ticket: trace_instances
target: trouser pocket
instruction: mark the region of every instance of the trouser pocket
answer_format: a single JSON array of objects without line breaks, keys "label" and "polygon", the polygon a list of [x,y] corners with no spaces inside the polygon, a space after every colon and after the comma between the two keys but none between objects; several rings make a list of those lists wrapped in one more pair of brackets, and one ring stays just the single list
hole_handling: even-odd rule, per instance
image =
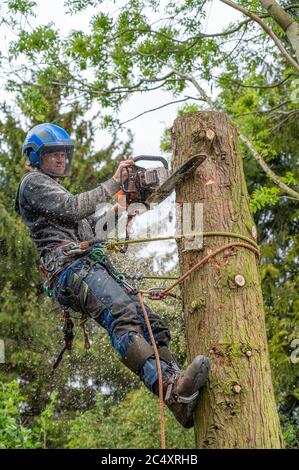
[{"label": "trouser pocket", "polygon": [[66,292],[68,299],[69,306],[74,310],[83,312],[94,318],[106,307],[93,292],[90,288],[86,278],[92,276],[96,268],[95,269],[96,262],[92,261],[88,258],[84,258],[82,262],[70,268],[70,271],[67,277],[66,286]]}]

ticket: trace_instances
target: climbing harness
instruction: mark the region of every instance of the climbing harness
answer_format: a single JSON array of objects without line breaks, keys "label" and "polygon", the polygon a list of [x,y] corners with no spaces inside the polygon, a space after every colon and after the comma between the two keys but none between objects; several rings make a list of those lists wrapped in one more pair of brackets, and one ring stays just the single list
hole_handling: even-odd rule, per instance
[{"label": "climbing harness", "polygon": [[51,289],[53,282],[59,273],[67,267],[67,265],[72,263],[73,261],[72,257],[77,256],[84,254],[86,250],[82,250],[75,241],[67,241],[53,247],[52,247],[51,251],[45,254],[41,259],[42,262],[39,267],[41,272],[48,280],[44,283],[44,290],[46,294],[50,297],[54,295]]},{"label": "climbing harness", "polygon": [[[96,244],[91,248],[80,248],[79,244],[72,241],[55,246],[53,250],[59,250],[59,253],[62,258],[72,262],[79,255],[87,255],[90,261],[89,266],[82,268],[81,273],[82,274],[81,281],[82,282],[92,266],[97,263],[102,264],[112,277],[127,290],[127,292],[135,296],[138,292],[136,288],[127,282],[125,275],[114,268],[114,267],[107,257],[106,253],[100,244]],[[72,349],[72,344],[74,336],[72,332],[74,325],[67,307],[62,307],[62,315],[64,322],[63,331],[65,344],[53,365],[53,370],[55,370],[61,362],[64,352]],[[52,269],[50,277],[48,276],[49,270],[47,271],[43,265],[40,266],[42,273],[48,277],[43,286],[45,294],[50,298],[54,298],[54,293],[50,286],[52,285],[56,277],[61,271],[60,266],[63,265],[63,269],[65,269],[67,263],[58,263],[59,268],[52,262],[50,265]],[[84,343],[85,349],[89,349],[90,345],[87,333],[85,328],[85,324],[87,321],[87,315],[83,313],[79,325],[82,329],[84,338]],[[56,261],[56,252],[54,258]]]},{"label": "climbing harness", "polygon": [[146,290],[139,290],[140,294],[141,293],[149,299],[152,300],[162,300],[166,298],[166,296],[170,296],[174,298],[182,300],[181,299],[181,297],[175,294],[171,293],[163,294],[164,289],[160,287],[156,287],[158,288],[150,288]]},{"label": "climbing harness", "polygon": [[88,255],[91,259],[103,265],[111,276],[121,285],[126,288],[128,292],[134,295],[138,293],[137,289],[129,283],[127,282],[125,274],[117,270],[112,264],[107,257],[106,253],[101,246],[95,246],[92,250]]}]

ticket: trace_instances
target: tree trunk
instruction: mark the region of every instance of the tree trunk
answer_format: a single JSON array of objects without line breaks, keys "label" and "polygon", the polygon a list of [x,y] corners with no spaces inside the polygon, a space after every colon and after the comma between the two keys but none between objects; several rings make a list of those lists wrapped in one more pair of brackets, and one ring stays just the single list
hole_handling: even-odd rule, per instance
[{"label": "tree trunk", "polygon": [[[195,430],[197,448],[282,448],[282,438],[271,378],[262,296],[256,255],[248,249],[236,246],[219,254],[185,280],[182,286],[182,293],[186,327],[187,353],[190,361],[198,354],[209,355],[212,365],[208,384],[201,395],[196,414]],[[236,132],[225,114],[218,112],[196,112],[187,114],[175,120],[172,130],[173,160],[174,169],[194,154],[205,153],[209,156],[190,178],[176,188],[176,203],[181,204],[203,202],[203,232],[234,232],[256,240],[256,231],[249,207],[249,201]],[[228,236],[204,237],[203,250],[191,251],[186,250],[182,241],[178,242],[180,266],[182,274],[203,257],[223,245],[237,240]]]}]

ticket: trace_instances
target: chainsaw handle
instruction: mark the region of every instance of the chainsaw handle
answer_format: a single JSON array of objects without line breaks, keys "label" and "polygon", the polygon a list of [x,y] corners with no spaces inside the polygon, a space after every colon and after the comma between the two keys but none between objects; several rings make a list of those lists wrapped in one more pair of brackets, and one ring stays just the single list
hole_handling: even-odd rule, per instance
[{"label": "chainsaw handle", "polygon": [[130,175],[128,167],[123,167],[121,168],[120,177],[120,185],[123,191],[127,193],[130,189]]},{"label": "chainsaw handle", "polygon": [[138,172],[141,171],[145,170],[145,169],[136,165],[131,165],[133,166],[125,166],[121,168],[120,177],[120,185],[122,190],[126,193],[136,193],[140,191],[141,190],[139,181],[138,176]]},{"label": "chainsaw handle", "polygon": [[139,156],[133,157],[134,162],[141,161],[139,160],[154,161],[160,161],[163,165],[165,169],[168,169],[168,164],[167,160],[163,157],[161,156],[143,155],[137,155]]}]

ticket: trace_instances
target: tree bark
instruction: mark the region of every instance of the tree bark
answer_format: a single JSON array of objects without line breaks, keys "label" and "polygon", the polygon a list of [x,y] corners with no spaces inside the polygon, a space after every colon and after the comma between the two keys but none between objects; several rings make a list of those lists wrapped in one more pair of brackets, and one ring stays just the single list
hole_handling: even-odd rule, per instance
[{"label": "tree bark", "polygon": [[[282,438],[271,378],[262,296],[256,255],[244,247],[235,247],[221,253],[185,280],[182,286],[182,294],[186,328],[187,351],[190,362],[197,354],[209,355],[212,365],[208,384],[201,395],[197,409],[195,427],[197,448],[282,448]],[[203,203],[203,232],[234,232],[256,240],[256,230],[249,208],[249,201],[240,152],[237,141],[237,134],[224,113],[214,112],[187,113],[175,121],[172,130],[173,162],[174,170],[194,154],[207,153],[207,160],[196,170],[195,175],[176,187],[176,201],[180,206],[184,203]],[[186,251],[182,241],[178,241],[179,256],[181,272],[185,272],[210,251],[237,240],[229,236],[204,237],[203,249],[199,251]]]},{"label": "tree bark", "polygon": [[299,25],[297,21],[287,12],[274,0],[261,0],[262,5],[277,23],[285,32],[292,47],[294,51],[296,56],[297,62],[299,62]]}]

